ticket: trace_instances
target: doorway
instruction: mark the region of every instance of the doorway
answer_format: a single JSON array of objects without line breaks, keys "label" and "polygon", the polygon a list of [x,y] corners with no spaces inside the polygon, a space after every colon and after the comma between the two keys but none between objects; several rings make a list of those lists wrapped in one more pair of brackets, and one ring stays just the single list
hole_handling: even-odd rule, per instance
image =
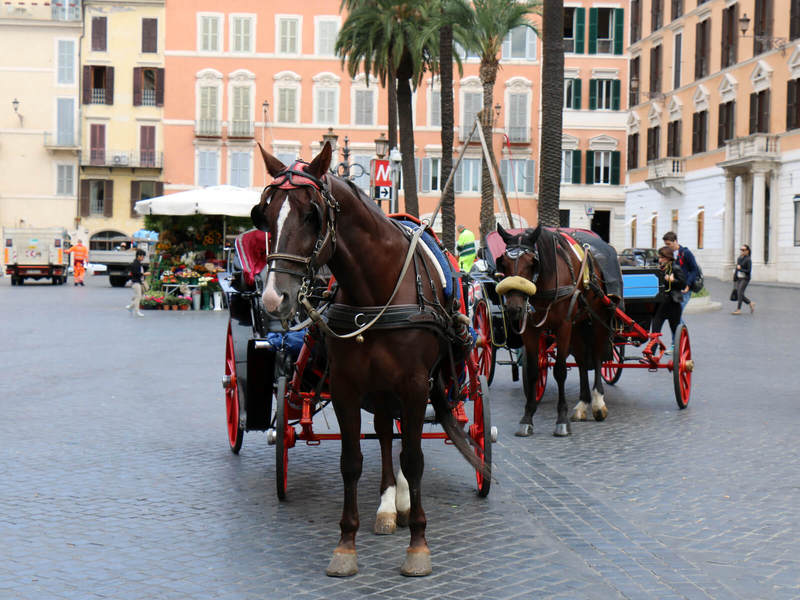
[{"label": "doorway", "polygon": [[610,238],[610,219],[611,211],[607,210],[595,210],[593,217],[591,220],[591,230],[597,234],[604,241],[608,243]]}]

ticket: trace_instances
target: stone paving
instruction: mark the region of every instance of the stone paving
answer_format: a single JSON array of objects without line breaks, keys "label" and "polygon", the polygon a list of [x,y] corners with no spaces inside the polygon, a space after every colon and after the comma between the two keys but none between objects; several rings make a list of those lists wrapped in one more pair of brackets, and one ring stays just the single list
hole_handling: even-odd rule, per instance
[{"label": "stone paving", "polygon": [[[0,279],[0,361],[5,373],[0,389],[0,598],[28,599],[57,598],[453,598],[800,598],[800,504],[798,372],[794,341],[800,339],[799,290],[754,285],[748,290],[759,306],[755,315],[730,316],[728,282],[707,281],[720,311],[687,316],[697,366],[689,409],[678,411],[669,372],[627,371],[605,396],[611,413],[605,423],[575,423],[570,439],[553,438],[555,386],[550,378],[531,439],[512,436],[522,408],[521,384],[512,382],[508,368],[500,368],[491,389],[493,420],[501,434],[494,448],[495,478],[489,498],[476,497],[474,475],[452,446],[428,440],[423,495],[435,573],[421,580],[399,576],[408,531],[380,537],[371,534],[379,480],[379,454],[376,441],[362,442],[365,466],[359,490],[362,530],[358,538],[360,574],[345,580],[327,578],[323,572],[338,536],[341,495],[337,441],[290,449],[288,500],[277,501],[274,479],[275,454],[262,433],[247,433],[239,457],[227,449],[221,386],[226,313],[153,312],[134,320],[122,309],[131,292],[108,287],[106,278],[94,277],[85,288],[29,284],[17,289]],[[575,399],[577,374],[570,373],[567,393]]]}]

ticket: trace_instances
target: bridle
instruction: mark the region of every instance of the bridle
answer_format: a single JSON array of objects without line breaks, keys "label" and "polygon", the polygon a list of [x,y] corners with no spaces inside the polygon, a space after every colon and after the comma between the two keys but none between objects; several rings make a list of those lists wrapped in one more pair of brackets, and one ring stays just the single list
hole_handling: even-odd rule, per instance
[{"label": "bridle", "polygon": [[[531,246],[527,244],[523,244],[520,238],[516,244],[506,246],[504,254],[507,258],[513,261],[514,267],[514,272],[518,271],[517,267],[520,259],[526,255],[530,255],[539,267],[539,253],[535,243]],[[527,316],[530,310],[530,297],[525,294],[524,301],[522,323],[521,328],[517,331],[515,325],[509,321],[509,324],[513,332],[520,335],[525,331],[527,323]],[[535,284],[539,277],[541,268],[537,268],[532,275],[531,281]]]}]

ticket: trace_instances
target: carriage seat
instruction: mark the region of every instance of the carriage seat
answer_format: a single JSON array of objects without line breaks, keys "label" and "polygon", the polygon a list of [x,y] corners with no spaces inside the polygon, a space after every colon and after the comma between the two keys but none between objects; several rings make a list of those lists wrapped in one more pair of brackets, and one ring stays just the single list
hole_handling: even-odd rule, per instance
[{"label": "carriage seat", "polygon": [[235,260],[241,268],[243,277],[244,283],[248,288],[255,288],[255,279],[263,270],[266,266],[267,248],[267,233],[256,229],[252,229],[238,236],[235,241]]},{"label": "carriage seat", "polygon": [[[438,273],[444,290],[445,296],[448,300],[452,298],[453,292],[455,287],[453,282],[454,276],[451,264],[430,231],[425,231],[420,238],[423,243],[422,248],[426,253],[436,267]],[[412,217],[404,215],[399,215],[392,218],[409,232],[412,236],[421,225]]]},{"label": "carriage seat", "polygon": [[584,230],[572,230],[569,235],[582,246],[585,244],[589,245],[592,255],[597,261],[600,267],[605,285],[605,293],[621,304],[623,297],[623,280],[616,250],[592,232]]}]

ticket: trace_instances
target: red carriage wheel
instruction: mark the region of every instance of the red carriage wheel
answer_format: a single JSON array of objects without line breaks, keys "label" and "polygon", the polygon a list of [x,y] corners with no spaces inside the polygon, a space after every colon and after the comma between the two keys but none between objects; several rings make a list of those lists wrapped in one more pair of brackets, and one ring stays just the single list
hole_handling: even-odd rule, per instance
[{"label": "red carriage wheel", "polygon": [[286,432],[289,427],[287,418],[286,407],[287,403],[286,398],[287,378],[284,376],[280,376],[277,383],[276,400],[276,418],[275,422],[276,436],[276,485],[278,498],[283,501],[286,497],[286,493],[288,472],[288,459],[289,437]]},{"label": "red carriage wheel", "polygon": [[226,414],[227,418],[227,428],[230,448],[235,454],[239,453],[242,444],[244,431],[239,422],[239,414],[240,400],[238,383],[238,379],[236,373],[236,360],[230,322],[229,322],[226,341],[225,374],[223,381],[225,389]]},{"label": "red carriage wheel", "polygon": [[676,401],[679,408],[684,409],[688,406],[691,389],[691,382],[694,365],[691,355],[691,348],[689,336],[687,328],[683,324],[679,324],[675,334],[673,354],[673,366],[672,368]]},{"label": "red carriage wheel", "polygon": [[[547,336],[543,334],[539,336],[538,368],[538,386],[536,390],[536,396],[535,400],[538,405],[543,395],[547,382],[548,362],[547,351],[548,347]],[[520,362],[522,366],[523,384],[523,388],[527,398],[529,382],[529,377],[527,367],[527,356],[523,346]]]},{"label": "red carriage wheel", "polygon": [[[470,428],[470,435],[477,444],[475,451],[482,464],[488,465],[491,470],[492,461],[492,445],[494,437],[492,428],[488,392],[488,385],[485,375],[479,375],[479,392],[475,394],[473,403],[474,413],[473,424]],[[485,497],[489,494],[491,483],[491,477],[485,477],[480,471],[476,471],[476,475],[479,497]]]},{"label": "red carriage wheel", "polygon": [[[616,384],[620,379],[622,372],[622,367],[607,367],[604,363],[601,369],[601,374],[602,378],[607,384],[612,385]],[[622,364],[624,360],[624,344],[616,344],[612,342],[612,360],[609,362]]]},{"label": "red carriage wheel", "polygon": [[484,375],[489,383],[493,379],[495,364],[495,350],[491,341],[491,326],[487,300],[481,299],[475,304],[473,315],[473,326],[477,334],[478,339],[473,350],[473,357],[477,367],[478,375]]}]

